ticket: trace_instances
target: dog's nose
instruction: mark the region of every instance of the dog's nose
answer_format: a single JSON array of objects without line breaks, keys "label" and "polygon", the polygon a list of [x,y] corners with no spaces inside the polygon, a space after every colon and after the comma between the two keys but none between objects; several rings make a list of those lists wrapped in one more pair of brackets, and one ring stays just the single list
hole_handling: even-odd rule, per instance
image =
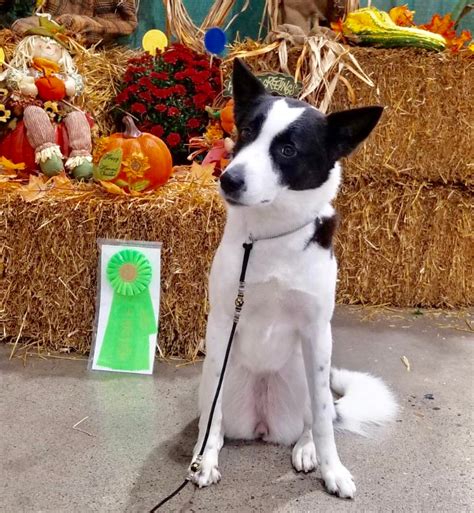
[{"label": "dog's nose", "polygon": [[234,195],[238,192],[243,191],[245,184],[244,175],[244,171],[242,166],[235,166],[229,170],[223,173],[220,180],[221,187],[224,193],[230,195]]}]

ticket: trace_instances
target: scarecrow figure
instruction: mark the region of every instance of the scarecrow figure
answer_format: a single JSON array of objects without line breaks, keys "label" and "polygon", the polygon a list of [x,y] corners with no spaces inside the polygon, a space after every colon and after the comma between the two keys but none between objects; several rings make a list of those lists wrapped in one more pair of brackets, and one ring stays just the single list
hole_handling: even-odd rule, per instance
[{"label": "scarecrow figure", "polygon": [[26,31],[26,37],[18,44],[6,74],[6,83],[13,95],[18,96],[24,106],[23,115],[27,138],[35,153],[35,160],[44,174],[53,176],[63,171],[63,156],[56,140],[56,131],[45,106],[59,103],[65,110],[64,122],[68,137],[70,152],[65,165],[75,178],[85,179],[92,176],[91,135],[90,125],[85,114],[70,104],[69,100],[83,92],[83,79],[78,73],[70,54],[66,47],[67,38],[61,33],[62,27],[44,18],[40,18],[40,26]]}]

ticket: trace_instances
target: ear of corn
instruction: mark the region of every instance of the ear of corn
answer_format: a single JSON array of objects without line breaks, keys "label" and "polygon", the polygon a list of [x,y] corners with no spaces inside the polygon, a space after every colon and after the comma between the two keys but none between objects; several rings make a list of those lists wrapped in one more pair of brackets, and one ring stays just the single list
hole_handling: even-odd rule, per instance
[{"label": "ear of corn", "polygon": [[348,36],[355,36],[357,41],[362,44],[372,44],[377,46],[390,47],[410,46],[423,48],[431,50],[444,50],[446,46],[446,41],[443,36],[424,30],[413,27],[401,27],[395,24],[388,14],[375,8],[371,7],[357,10],[348,14],[343,26],[344,34]]}]

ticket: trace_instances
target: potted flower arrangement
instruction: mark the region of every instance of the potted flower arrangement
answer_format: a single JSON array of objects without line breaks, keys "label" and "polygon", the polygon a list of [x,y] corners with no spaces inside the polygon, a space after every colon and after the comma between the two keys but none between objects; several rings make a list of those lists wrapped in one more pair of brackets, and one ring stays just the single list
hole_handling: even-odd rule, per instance
[{"label": "potted flower arrangement", "polygon": [[184,162],[189,152],[187,145],[190,138],[199,135],[205,128],[208,122],[208,115],[205,109],[206,105],[212,104],[216,96],[221,90],[221,81],[218,63],[215,59],[211,62],[208,56],[196,52],[180,44],[172,44],[162,52],[158,52],[154,57],[147,53],[130,60],[123,78],[123,84],[115,100],[118,115],[122,118],[124,110],[133,116],[139,129],[152,134],[163,139],[171,150],[175,163]]}]

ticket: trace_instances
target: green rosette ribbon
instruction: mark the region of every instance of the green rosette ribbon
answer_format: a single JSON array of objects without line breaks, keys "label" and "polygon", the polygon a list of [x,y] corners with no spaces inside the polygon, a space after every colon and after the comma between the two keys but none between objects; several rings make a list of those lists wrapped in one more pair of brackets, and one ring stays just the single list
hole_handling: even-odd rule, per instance
[{"label": "green rosette ribbon", "polygon": [[128,371],[150,371],[150,362],[149,336],[157,332],[157,326],[149,289],[152,277],[152,268],[150,262],[142,252],[132,249],[125,249],[112,256],[107,265],[106,276],[114,292],[113,300],[97,365],[115,370]]}]

